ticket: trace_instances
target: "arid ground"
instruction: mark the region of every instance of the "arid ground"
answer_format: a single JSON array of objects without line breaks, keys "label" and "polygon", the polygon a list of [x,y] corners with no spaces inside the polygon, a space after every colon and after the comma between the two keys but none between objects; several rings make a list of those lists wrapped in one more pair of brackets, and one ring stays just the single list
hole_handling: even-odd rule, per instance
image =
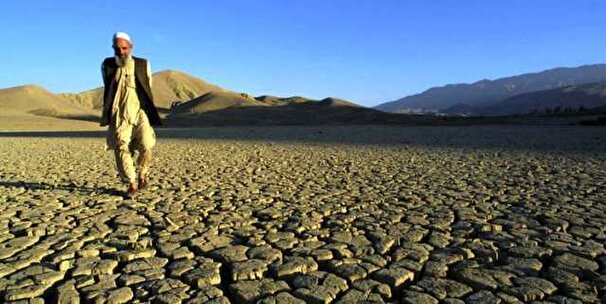
[{"label": "arid ground", "polygon": [[103,132],[0,132],[0,300],[24,303],[60,302],[249,303],[331,303],[381,302],[402,303],[497,303],[547,301],[542,303],[606,302],[606,128],[571,126],[488,126],[444,127],[326,126],[318,127],[239,127],[159,130],[150,187],[131,200],[123,199],[111,152],[104,151]]}]

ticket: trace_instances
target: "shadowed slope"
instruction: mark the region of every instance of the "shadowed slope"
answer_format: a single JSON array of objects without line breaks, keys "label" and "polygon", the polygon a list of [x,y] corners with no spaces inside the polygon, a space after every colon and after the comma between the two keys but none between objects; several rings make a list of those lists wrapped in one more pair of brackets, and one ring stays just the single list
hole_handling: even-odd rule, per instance
[{"label": "shadowed slope", "polygon": [[319,101],[313,100],[307,100],[300,97],[293,98],[261,97],[254,99],[245,98],[236,94],[222,94],[210,93],[173,109],[167,120],[168,125],[184,126],[207,125],[288,125],[311,124],[348,124],[367,123],[385,121],[401,115],[385,113],[371,109],[365,108],[346,101],[334,98],[327,98]]},{"label": "shadowed slope", "polygon": [[263,95],[261,96],[255,97],[255,99],[264,103],[268,105],[287,105],[289,104],[306,102],[312,100],[307,98],[299,96],[288,97],[284,98],[273,96],[267,95]]},{"label": "shadowed slope", "polygon": [[555,89],[523,94],[510,98],[493,106],[488,108],[485,112],[492,115],[503,115],[536,113],[540,113],[555,109],[576,111],[580,109],[588,109],[606,107],[606,82],[600,82],[587,84],[571,86]]},{"label": "shadowed slope", "polygon": [[210,92],[201,96],[176,106],[171,111],[171,115],[188,114],[198,114],[230,108],[234,108],[256,106],[267,106],[266,104],[255,99],[247,97],[244,95],[231,92]]}]

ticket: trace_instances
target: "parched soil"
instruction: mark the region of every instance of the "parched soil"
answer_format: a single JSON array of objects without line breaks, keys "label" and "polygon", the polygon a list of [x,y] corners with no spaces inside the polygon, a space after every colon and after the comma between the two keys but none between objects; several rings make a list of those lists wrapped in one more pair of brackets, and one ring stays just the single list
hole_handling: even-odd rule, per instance
[{"label": "parched soil", "polygon": [[121,196],[125,189],[116,176],[113,154],[105,150],[101,132],[0,132],[0,301],[29,303],[57,302],[252,303],[346,303],[369,302],[410,303],[496,303],[546,301],[555,303],[606,302],[606,129],[595,127],[495,126],[437,127],[326,126],[322,127],[244,127],[159,130],[150,185],[131,200]]}]

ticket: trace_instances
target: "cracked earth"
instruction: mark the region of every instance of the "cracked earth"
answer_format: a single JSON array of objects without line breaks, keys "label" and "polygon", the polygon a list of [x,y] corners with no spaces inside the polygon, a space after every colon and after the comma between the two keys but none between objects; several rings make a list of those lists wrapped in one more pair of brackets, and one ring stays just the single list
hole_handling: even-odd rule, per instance
[{"label": "cracked earth", "polygon": [[126,187],[118,183],[112,153],[103,150],[103,138],[97,133],[0,133],[0,299],[4,302],[27,303],[131,302],[176,303],[522,303],[606,303],[606,136],[603,128],[486,126],[471,127],[334,127],[209,128],[196,130],[159,130],[149,187],[130,200],[121,196]]}]

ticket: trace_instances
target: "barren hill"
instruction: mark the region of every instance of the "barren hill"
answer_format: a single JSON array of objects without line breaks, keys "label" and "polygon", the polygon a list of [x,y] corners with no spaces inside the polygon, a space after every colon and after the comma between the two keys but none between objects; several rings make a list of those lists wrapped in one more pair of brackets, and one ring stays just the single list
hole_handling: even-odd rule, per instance
[{"label": "barren hill", "polygon": [[[375,121],[387,114],[375,110],[364,108],[349,102],[334,98],[315,100],[299,96],[287,97],[267,96],[253,97],[245,93],[237,93],[206,82],[198,78],[176,71],[164,71],[153,74],[153,88],[156,105],[164,115],[170,113],[168,125],[230,124],[303,124],[360,123]],[[69,118],[78,117],[78,119],[98,122],[102,101],[103,87],[76,94],[65,93],[55,95],[36,85],[3,90],[4,113],[24,113],[28,115],[43,115],[49,117]]]},{"label": "barren hill", "polygon": [[310,99],[303,97],[299,96],[295,96],[283,98],[269,95],[263,95],[261,96],[255,97],[255,99],[264,103],[268,105],[285,105],[310,101]]},{"label": "barren hill", "polygon": [[37,85],[28,85],[4,89],[0,89],[0,108],[3,114],[32,114],[50,116],[73,115],[85,115],[93,113],[90,109],[73,103],[62,97],[54,94]]},{"label": "barren hill", "polygon": [[227,94],[209,93],[199,98],[174,108],[167,118],[167,125],[180,126],[213,125],[287,125],[310,124],[351,124],[377,122],[393,119],[397,114],[384,113],[376,110],[362,107],[346,101],[334,98],[328,98],[320,100],[312,100],[301,97],[280,98],[273,96],[262,96],[251,99],[233,93]]},{"label": "barren hill", "polygon": [[153,86],[152,88],[156,106],[165,109],[170,109],[171,103],[180,101],[181,102],[188,101],[209,92],[226,92],[227,90],[213,84],[210,84],[199,78],[181,72],[169,70],[153,73]]},{"label": "barren hill", "polygon": [[56,94],[59,96],[65,98],[78,105],[91,109],[101,109],[102,107],[103,87],[94,89],[79,93],[66,93]]},{"label": "barren hill", "polygon": [[86,129],[93,128],[98,125],[95,111],[75,104],[60,96],[54,94],[39,86],[33,85],[22,86],[0,89],[0,130],[7,130],[23,129],[32,130],[69,129],[75,128],[80,129]]},{"label": "barren hill", "polygon": [[[154,96],[155,104],[158,108],[168,110],[173,102],[182,102],[187,101],[209,92],[223,92],[227,90],[215,85],[206,82],[196,77],[180,72],[172,70],[165,70],[153,74],[152,79],[152,89]],[[77,104],[94,109],[102,109],[103,86],[95,89],[76,94],[71,93],[59,94],[59,95],[68,99]]]},{"label": "barren hill", "polygon": [[171,111],[171,115],[188,114],[197,114],[230,108],[234,108],[254,106],[266,106],[268,105],[253,98],[251,98],[244,94],[239,94],[232,92],[210,92],[174,107]]},{"label": "barren hill", "polygon": [[316,106],[329,107],[352,107],[361,109],[362,107],[358,105],[348,101],[336,98],[330,97],[311,104],[315,104]]}]

